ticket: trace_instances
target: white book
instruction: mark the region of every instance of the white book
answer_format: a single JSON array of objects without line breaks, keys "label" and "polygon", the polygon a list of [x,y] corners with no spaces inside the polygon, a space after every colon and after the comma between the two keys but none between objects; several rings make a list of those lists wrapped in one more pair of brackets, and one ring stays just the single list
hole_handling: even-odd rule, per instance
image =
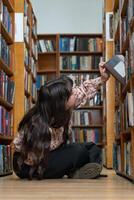
[{"label": "white book", "polygon": [[70,52],[73,52],[75,49],[75,43],[76,37],[74,37],[70,39]]},{"label": "white book", "polygon": [[129,120],[129,124],[130,126],[134,126],[134,108],[133,95],[132,93],[127,93],[128,107],[128,112]]}]

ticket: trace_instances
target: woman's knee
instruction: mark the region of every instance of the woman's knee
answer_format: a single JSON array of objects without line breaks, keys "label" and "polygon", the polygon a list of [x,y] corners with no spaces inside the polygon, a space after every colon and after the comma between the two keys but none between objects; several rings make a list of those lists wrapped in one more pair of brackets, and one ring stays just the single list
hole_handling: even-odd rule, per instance
[{"label": "woman's knee", "polygon": [[83,145],[79,144],[74,144],[73,148],[72,146],[73,150],[73,156],[74,154],[73,158],[74,156],[73,162],[74,166],[80,167],[85,164],[89,162],[88,151],[87,150]]}]

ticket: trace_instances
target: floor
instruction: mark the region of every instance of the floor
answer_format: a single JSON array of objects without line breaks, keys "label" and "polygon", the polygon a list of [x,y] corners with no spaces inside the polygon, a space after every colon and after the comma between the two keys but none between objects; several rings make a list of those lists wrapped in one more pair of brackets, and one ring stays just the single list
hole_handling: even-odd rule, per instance
[{"label": "floor", "polygon": [[103,177],[95,180],[87,180],[65,179],[67,178],[56,180],[30,181],[26,180],[22,180],[18,179],[15,175],[13,175],[6,177],[1,177],[0,180],[0,200],[56,200],[97,200],[95,199],[102,200],[134,200],[134,184],[123,178],[119,176],[115,175],[114,171],[110,170],[106,170],[102,172],[108,174],[108,177],[106,178]]}]

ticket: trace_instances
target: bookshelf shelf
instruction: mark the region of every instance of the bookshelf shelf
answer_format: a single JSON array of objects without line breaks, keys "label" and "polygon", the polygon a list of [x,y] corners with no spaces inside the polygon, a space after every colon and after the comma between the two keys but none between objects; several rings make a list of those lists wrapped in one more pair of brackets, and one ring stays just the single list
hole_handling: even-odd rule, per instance
[{"label": "bookshelf shelf", "polygon": [[118,141],[122,140],[121,139],[121,136],[119,135],[117,136],[115,136],[115,140]]},{"label": "bookshelf shelf", "polygon": [[13,137],[7,136],[2,136],[2,134],[0,134],[0,141],[5,141],[9,143],[12,141],[13,141]]},{"label": "bookshelf shelf", "polygon": [[5,100],[4,99],[3,97],[0,97],[0,105],[4,106],[7,110],[9,110],[13,109],[13,105],[9,103]]},{"label": "bookshelf shelf", "polygon": [[94,125],[96,124],[92,125],[73,125],[72,128],[102,128],[104,126],[102,124],[98,125]]},{"label": "bookshelf shelf", "polygon": [[74,52],[60,52],[61,55],[102,55],[102,52],[95,52],[81,51],[76,51]]},{"label": "bookshelf shelf", "polygon": [[56,73],[56,70],[38,70],[37,73],[40,74],[45,74],[52,73]]},{"label": "bookshelf shelf", "polygon": [[38,55],[39,56],[52,55],[56,55],[58,53],[56,52],[39,52]]},{"label": "bookshelf shelf", "polygon": [[95,70],[67,70],[63,69],[65,70],[60,70],[60,73],[100,73],[99,70],[95,69],[97,70],[93,69]]},{"label": "bookshelf shelf", "polygon": [[119,40],[119,34],[120,26],[118,21],[117,29],[115,31],[114,35],[114,39],[115,41]]},{"label": "bookshelf shelf", "polygon": [[113,3],[113,11],[116,11],[119,7],[119,0],[114,0]]},{"label": "bookshelf shelf", "polygon": [[2,58],[0,58],[0,67],[9,77],[13,76],[13,73],[9,66],[4,62]]},{"label": "bookshelf shelf", "polygon": [[4,176],[7,175],[12,174],[12,163],[11,159],[12,149],[12,141],[14,137],[13,133],[14,126],[13,122],[14,100],[14,92],[15,94],[14,85],[15,87],[14,80],[14,48],[14,23],[15,25],[14,18],[14,8],[12,2],[14,1],[2,0],[0,2],[0,12],[1,16],[0,21],[0,70],[0,176]]},{"label": "bookshelf shelf", "polygon": [[128,48],[129,44],[129,38],[130,32],[127,32],[126,40],[123,44],[122,50],[122,54],[125,54],[125,52]]},{"label": "bookshelf shelf", "polygon": [[126,16],[127,8],[128,0],[123,0],[121,10],[121,17]]},{"label": "bookshelf shelf", "polygon": [[13,171],[10,172],[0,173],[0,177],[5,176],[12,175],[13,173]]},{"label": "bookshelf shelf", "polygon": [[119,175],[125,178],[126,178],[134,183],[134,179],[133,176],[125,174],[125,173],[118,171],[116,171],[117,175]]},{"label": "bookshelf shelf", "polygon": [[9,12],[13,13],[14,12],[14,8],[10,0],[3,0],[3,2],[8,8]]},{"label": "bookshelf shelf", "polygon": [[7,31],[2,22],[1,25],[1,32],[3,36],[7,42],[9,44],[13,44],[13,38],[12,37]]},{"label": "bookshelf shelf", "polygon": [[95,109],[103,109],[103,106],[83,106],[79,108],[76,109],[78,110],[89,109],[93,110],[92,109],[94,110]]}]

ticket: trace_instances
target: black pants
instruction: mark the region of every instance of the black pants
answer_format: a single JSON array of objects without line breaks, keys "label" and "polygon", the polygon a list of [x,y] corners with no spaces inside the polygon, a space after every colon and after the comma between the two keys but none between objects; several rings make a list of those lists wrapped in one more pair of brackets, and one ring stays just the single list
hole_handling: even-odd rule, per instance
[{"label": "black pants", "polygon": [[[91,141],[90,143],[80,144],[69,144],[62,146],[55,150],[49,153],[48,166],[45,171],[43,179],[57,178],[61,178],[65,175],[67,175],[75,171],[84,165],[88,163],[102,163],[102,158],[101,149],[93,143]],[[15,152],[13,158],[13,166],[15,174],[21,178],[28,178],[29,176],[29,174],[30,166],[24,163],[22,163],[21,168],[21,170],[18,166],[17,162],[20,157],[21,156],[19,152]],[[36,178],[36,174],[35,173],[34,178]]]}]

